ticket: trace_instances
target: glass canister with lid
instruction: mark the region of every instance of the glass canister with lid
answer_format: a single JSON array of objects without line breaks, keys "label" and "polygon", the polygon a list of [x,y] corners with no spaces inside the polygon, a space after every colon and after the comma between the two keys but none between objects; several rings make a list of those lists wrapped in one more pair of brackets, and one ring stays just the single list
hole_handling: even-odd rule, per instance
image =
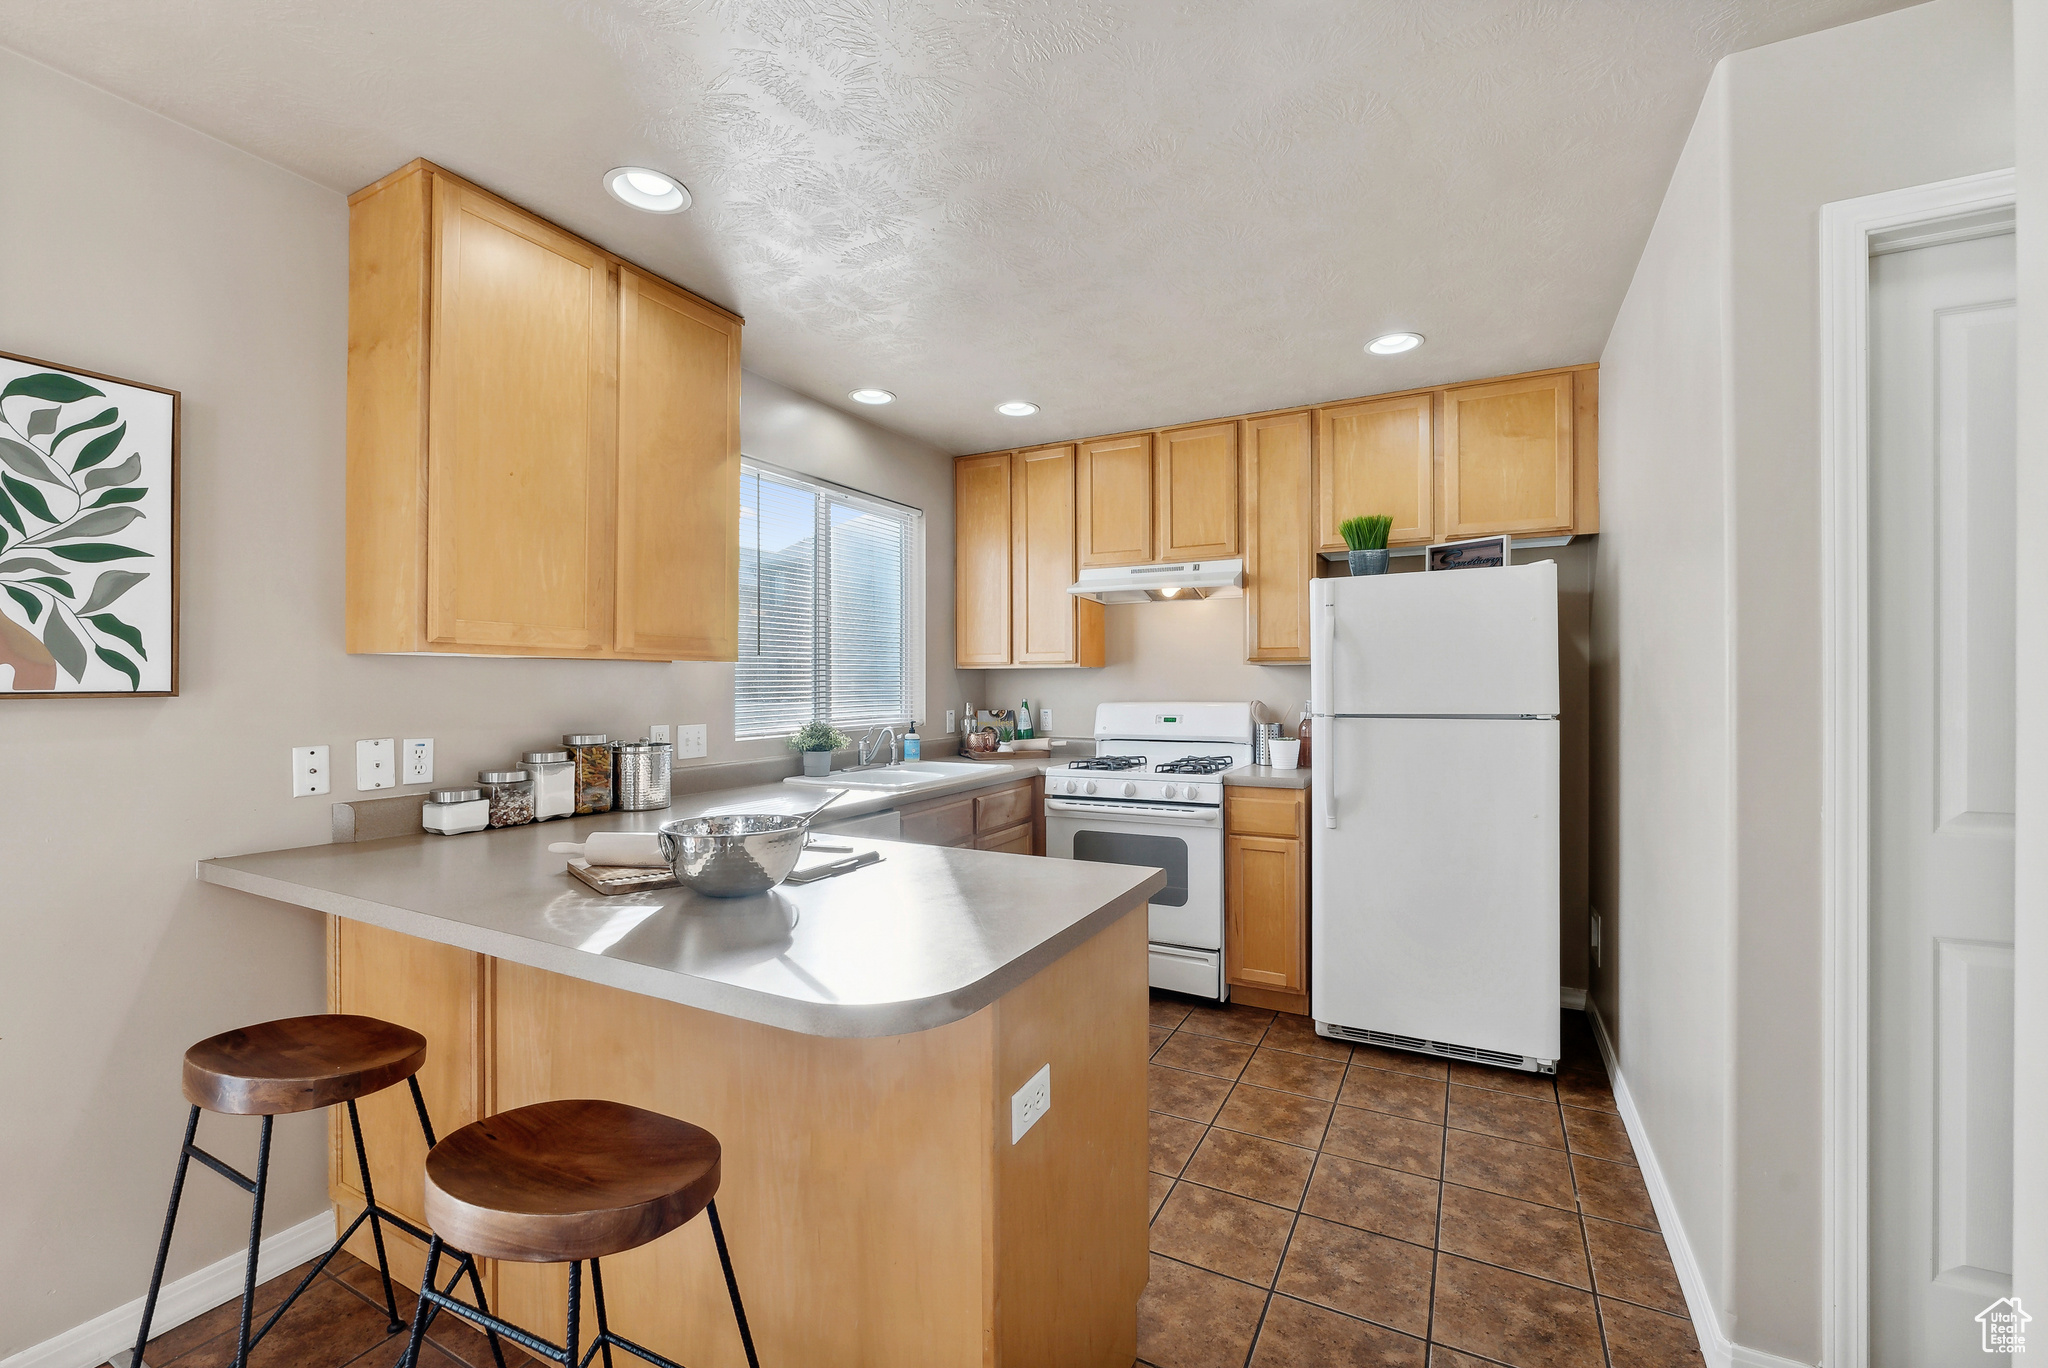
[{"label": "glass canister with lid", "polygon": [[573,815],[576,810],[577,779],[575,766],[568,750],[528,751],[521,756],[521,765],[532,778],[534,790],[534,820],[541,821]]},{"label": "glass canister with lid", "polygon": [[613,774],[613,754],[606,734],[565,734],[562,739],[574,767],[575,796],[574,812],[579,815],[608,812],[612,806]]},{"label": "glass canister with lid", "polygon": [[431,792],[422,806],[422,824],[426,831],[438,834],[459,834],[486,829],[490,824],[490,803],[480,788],[437,789]]},{"label": "glass canister with lid", "polygon": [[525,769],[483,771],[478,774],[479,785],[489,802],[489,826],[498,828],[527,824],[534,820],[534,782]]}]

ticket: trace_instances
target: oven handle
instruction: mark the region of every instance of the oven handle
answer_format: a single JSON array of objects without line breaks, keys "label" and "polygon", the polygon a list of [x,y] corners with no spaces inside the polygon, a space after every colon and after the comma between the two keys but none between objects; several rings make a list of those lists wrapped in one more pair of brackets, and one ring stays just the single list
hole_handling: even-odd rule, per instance
[{"label": "oven handle", "polygon": [[1100,803],[1090,803],[1049,798],[1044,801],[1047,813],[1078,813],[1107,815],[1121,821],[1167,824],[1221,826],[1221,814],[1218,808],[1179,809],[1147,808]]}]

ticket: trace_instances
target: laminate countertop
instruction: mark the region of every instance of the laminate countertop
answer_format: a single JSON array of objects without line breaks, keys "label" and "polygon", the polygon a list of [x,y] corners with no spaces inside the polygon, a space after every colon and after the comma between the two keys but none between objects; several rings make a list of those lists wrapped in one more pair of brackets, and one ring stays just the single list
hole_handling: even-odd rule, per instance
[{"label": "laminate countertop", "polygon": [[[195,872],[203,881],[534,967],[809,1035],[870,1038],[925,1030],[967,1017],[992,1003],[1149,899],[1166,881],[1160,870],[847,837],[848,844],[881,850],[882,862],[846,874],[745,899],[706,899],[681,888],[603,897],[574,879],[547,846],[601,830],[651,830],[674,818],[734,811],[803,812],[823,796],[801,785],[768,784],[679,796],[671,809],[578,818],[451,837],[423,834],[203,860]],[[1029,776],[1034,767],[1021,765],[911,795],[851,793],[831,809],[837,818]]]}]

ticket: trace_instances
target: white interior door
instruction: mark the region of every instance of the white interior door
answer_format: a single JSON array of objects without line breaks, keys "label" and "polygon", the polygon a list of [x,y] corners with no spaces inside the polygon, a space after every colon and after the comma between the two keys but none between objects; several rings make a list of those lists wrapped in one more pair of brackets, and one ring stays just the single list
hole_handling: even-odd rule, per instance
[{"label": "white interior door", "polygon": [[2014,240],[2010,234],[1877,256],[1871,264],[1871,748],[1870,1361],[1879,1368],[1936,1368],[1986,1362],[1976,1315],[2010,1290],[2012,1170],[2015,426]]}]

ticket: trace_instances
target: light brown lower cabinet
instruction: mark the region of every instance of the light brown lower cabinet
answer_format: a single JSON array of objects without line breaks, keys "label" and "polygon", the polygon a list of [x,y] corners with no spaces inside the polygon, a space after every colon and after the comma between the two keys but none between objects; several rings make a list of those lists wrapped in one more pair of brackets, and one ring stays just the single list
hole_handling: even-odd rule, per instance
[{"label": "light brown lower cabinet", "polygon": [[[1136,1304],[1147,1280],[1145,914],[1140,907],[972,1016],[914,1034],[868,1039],[811,1037],[330,917],[330,1009],[378,1016],[422,1032],[430,1044],[421,1080],[439,1135],[485,1115],[551,1099],[603,1097],[689,1120],[716,1134],[723,1149],[718,1208],[762,1363],[846,1368],[956,1368],[960,1364],[1124,1368],[1136,1357]],[[703,1218],[603,1264],[609,1315],[617,1331],[693,1368],[739,1368],[744,1362],[708,1224]],[[421,1223],[423,1144],[406,1088],[399,1085],[359,1103],[379,1200]],[[481,1275],[493,1310],[559,1344],[565,1332],[566,1266],[483,1261]],[[1019,1145],[1010,1143],[1009,1097],[1045,1065],[1061,1080],[1060,1102]],[[343,1224],[363,1208],[343,1110],[331,1109],[330,1193]],[[425,1249],[387,1226],[394,1278],[418,1286]],[[348,1248],[374,1261],[367,1225]]]},{"label": "light brown lower cabinet", "polygon": [[1225,977],[1240,999],[1306,1014],[1308,982],[1308,850],[1305,791],[1233,788],[1225,793]]},{"label": "light brown lower cabinet", "polygon": [[1033,854],[1033,836],[1031,824],[1028,820],[1016,826],[976,837],[974,847],[979,850],[1021,854]]},{"label": "light brown lower cabinet", "polygon": [[1035,820],[1042,807],[1042,778],[1026,777],[1004,786],[934,799],[901,807],[903,841],[912,843],[1043,855],[1042,836],[1035,834]]}]

